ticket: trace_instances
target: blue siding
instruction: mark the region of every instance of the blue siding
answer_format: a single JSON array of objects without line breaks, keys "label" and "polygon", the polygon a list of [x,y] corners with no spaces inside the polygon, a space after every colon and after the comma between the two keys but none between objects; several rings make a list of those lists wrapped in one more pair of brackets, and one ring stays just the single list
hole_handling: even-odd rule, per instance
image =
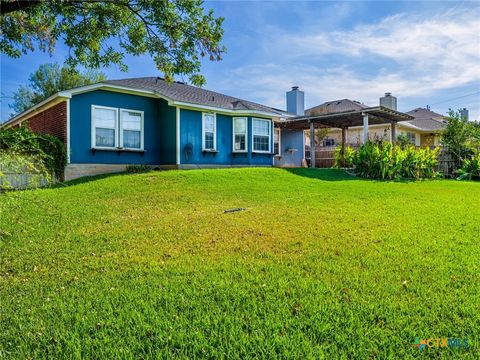
[{"label": "blue siding", "polygon": [[[281,133],[280,150],[281,157],[275,157],[275,166],[286,167],[297,167],[302,166],[302,160],[304,156],[304,132],[300,130],[295,130],[291,131],[286,129],[281,129]],[[287,149],[295,149],[298,151],[291,152]]]},{"label": "blue siding", "polygon": [[[168,105],[165,100],[101,90],[91,92],[75,95],[70,99],[70,133],[71,163],[132,164],[170,165],[176,163],[176,108]],[[181,109],[180,148],[180,164],[218,165],[257,165],[272,166],[273,156],[269,154],[252,153],[252,117],[248,117],[248,153],[233,154],[233,129],[232,116],[216,114],[217,125],[216,140],[218,153],[202,153],[202,112],[193,110]],[[91,105],[139,110],[144,112],[144,153],[120,151],[91,150]],[[193,152],[189,157],[185,152],[185,146],[189,143],[193,145]],[[272,125],[271,142],[271,149],[273,149],[273,127]]]},{"label": "blue siding", "polygon": [[[216,134],[217,148],[218,153],[207,153],[202,152],[202,112],[191,110],[181,109],[180,118],[180,146],[181,164],[238,165],[272,165],[272,154],[252,154],[252,118],[248,116],[248,153],[233,154],[233,123],[232,116],[217,114],[216,119],[217,130]],[[192,154],[187,155],[184,147],[188,144],[192,144],[193,149]],[[273,142],[273,125],[272,128],[271,141]],[[273,150],[273,144],[272,142],[271,147]]]},{"label": "blue siding", "polygon": [[[166,101],[152,98],[120,93],[101,90],[97,90],[73,96],[70,101],[70,135],[71,163],[131,164],[175,164],[176,159],[175,126],[176,116],[174,107],[168,106]],[[97,150],[94,154],[91,150],[91,105],[96,105],[144,111],[144,154],[132,152],[117,152]]]}]

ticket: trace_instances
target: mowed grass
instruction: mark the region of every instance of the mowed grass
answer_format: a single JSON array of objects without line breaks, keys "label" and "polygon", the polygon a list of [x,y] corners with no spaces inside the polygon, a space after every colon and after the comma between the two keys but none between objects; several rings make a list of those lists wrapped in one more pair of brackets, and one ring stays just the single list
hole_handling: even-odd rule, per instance
[{"label": "mowed grass", "polygon": [[[292,169],[231,169],[157,172],[143,174],[107,176],[52,189],[7,193],[0,196],[0,358],[253,358],[323,358],[327,359],[410,358],[478,358],[480,351],[480,183],[455,181],[383,182],[358,179],[338,170]],[[430,348],[422,351],[410,345],[418,338],[468,338],[469,348]],[[230,208],[247,208],[242,212],[223,213]]]}]

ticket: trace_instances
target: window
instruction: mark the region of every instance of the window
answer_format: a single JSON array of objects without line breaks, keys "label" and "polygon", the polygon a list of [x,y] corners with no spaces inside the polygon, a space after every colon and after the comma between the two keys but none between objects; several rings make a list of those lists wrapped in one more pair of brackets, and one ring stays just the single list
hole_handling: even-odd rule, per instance
[{"label": "window", "polygon": [[96,147],[103,148],[113,148],[117,147],[117,124],[118,110],[115,108],[111,108],[96,106],[92,106],[92,125],[93,129],[92,136],[92,142]]},{"label": "window", "polygon": [[233,117],[233,143],[234,141],[233,150],[235,152],[247,152],[247,118],[243,117]]},{"label": "window", "polygon": [[143,149],[142,128],[143,130],[143,112],[130,110],[121,109],[120,115],[121,121],[121,146],[127,149]]},{"label": "window", "polygon": [[407,132],[406,135],[409,141],[413,144],[417,143],[416,142],[416,138],[415,133]]},{"label": "window", "polygon": [[281,135],[280,128],[274,128],[274,154],[277,155],[281,155],[280,150],[280,137]]},{"label": "window", "polygon": [[266,152],[266,153],[270,152],[271,120],[252,118],[252,127],[253,147],[253,151],[258,152]]},{"label": "window", "polygon": [[92,147],[102,149],[114,148],[132,150],[143,150],[144,146],[143,135],[143,121],[144,115],[142,111],[131,110],[114,108],[92,105]]},{"label": "window", "polygon": [[335,140],[331,138],[327,138],[323,140],[323,146],[326,147],[330,147],[335,146]]},{"label": "window", "polygon": [[209,113],[203,113],[202,136],[203,146],[203,150],[216,150],[216,119],[215,114]]}]

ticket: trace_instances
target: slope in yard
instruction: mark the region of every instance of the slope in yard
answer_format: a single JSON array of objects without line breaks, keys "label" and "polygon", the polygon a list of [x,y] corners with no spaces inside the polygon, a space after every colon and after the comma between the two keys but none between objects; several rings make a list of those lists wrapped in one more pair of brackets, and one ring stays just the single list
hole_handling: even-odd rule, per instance
[{"label": "slope in yard", "polygon": [[[177,357],[239,358],[256,357],[333,358],[418,357],[473,358],[479,353],[480,315],[480,183],[450,181],[382,182],[361,180],[337,170],[294,169],[231,169],[161,172],[90,179],[53,189],[8,193],[0,196],[0,358],[48,358]],[[422,351],[412,345],[416,338],[468,338],[469,348],[429,348]],[[246,208],[242,212],[223,213],[231,208]]]}]

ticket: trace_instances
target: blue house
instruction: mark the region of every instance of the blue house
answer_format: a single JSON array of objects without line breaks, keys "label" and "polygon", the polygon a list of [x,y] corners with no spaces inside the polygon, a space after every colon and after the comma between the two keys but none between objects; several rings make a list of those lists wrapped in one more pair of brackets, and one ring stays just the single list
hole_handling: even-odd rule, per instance
[{"label": "blue house", "polygon": [[122,171],[130,164],[145,164],[161,169],[181,169],[244,166],[300,166],[304,157],[304,140],[303,131],[288,131],[277,126],[285,119],[303,113],[303,92],[294,87],[287,95],[288,112],[178,82],[169,83],[158,77],[150,77],[108,81],[60,92],[6,122],[3,126],[17,126],[25,122],[36,132],[54,134],[64,141],[68,152],[68,162],[65,172],[65,179],[69,180],[83,176]]}]

